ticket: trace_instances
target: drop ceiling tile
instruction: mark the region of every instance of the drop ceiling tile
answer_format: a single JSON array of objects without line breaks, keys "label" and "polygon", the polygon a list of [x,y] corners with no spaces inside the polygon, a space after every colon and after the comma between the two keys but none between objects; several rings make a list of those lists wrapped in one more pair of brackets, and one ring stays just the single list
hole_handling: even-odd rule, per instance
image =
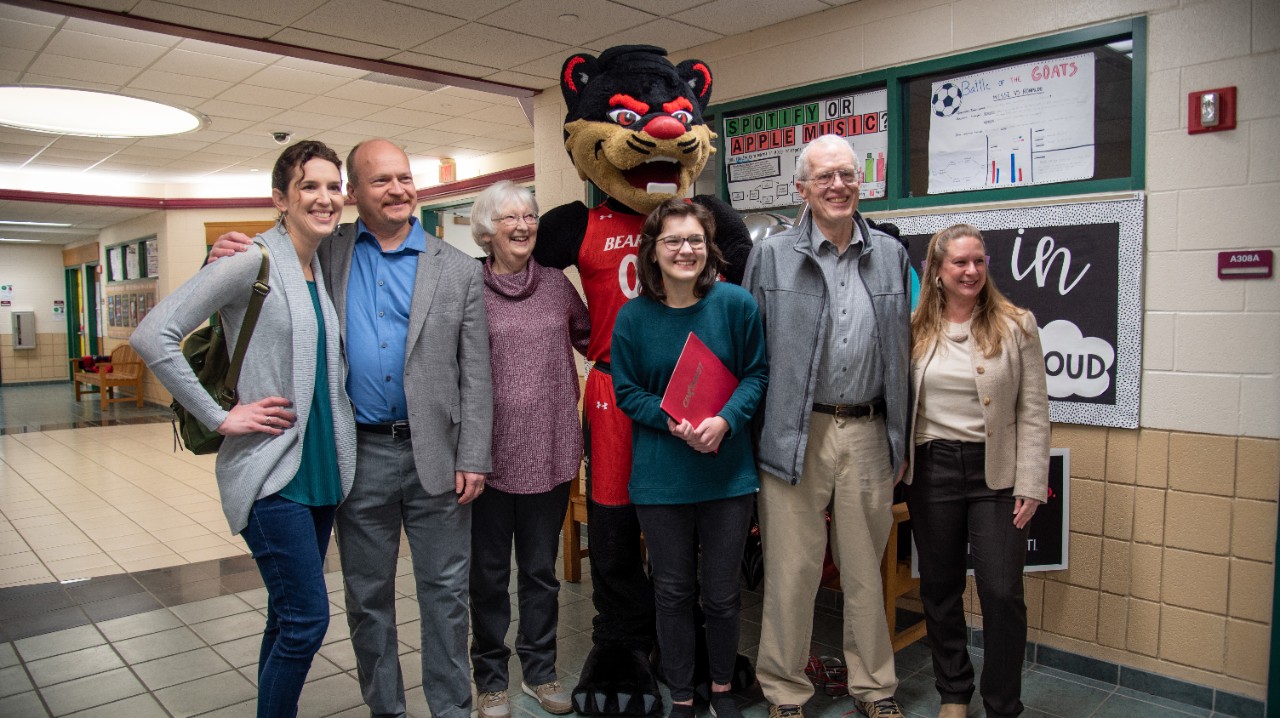
[{"label": "drop ceiling tile", "polygon": [[[219,12],[227,15],[270,23],[290,24],[324,4],[324,0],[272,0],[266,3],[259,0],[218,0],[214,4]],[[210,5],[209,0],[164,0],[171,4],[199,9],[204,9]]]},{"label": "drop ceiling tile", "polygon": [[574,54],[583,53],[598,55],[599,51],[584,47],[573,47],[526,63],[519,68],[521,72],[545,78],[558,80],[564,64],[567,58]]},{"label": "drop ceiling tile", "polygon": [[[255,122],[260,122],[274,116],[280,112],[279,108],[272,108],[233,102],[219,99],[214,99],[201,104],[197,109],[211,116],[222,116]],[[226,129],[219,127],[215,129]]]},{"label": "drop ceiling tile", "polygon": [[126,83],[139,72],[138,68],[118,65],[104,62],[86,60],[47,53],[43,53],[33,61],[28,71],[36,74],[73,80],[80,78],[92,78],[95,83],[106,83],[122,85]]},{"label": "drop ceiling tile", "polygon": [[490,105],[490,106],[464,115],[464,117],[476,119],[494,123],[519,127],[528,127],[529,123],[523,111],[517,106]]},{"label": "drop ceiling tile", "polygon": [[674,14],[706,3],[708,0],[613,0],[613,2],[661,16],[666,17]]},{"label": "drop ceiling tile", "polygon": [[440,121],[447,119],[447,115],[398,107],[381,110],[368,115],[367,119],[371,121],[414,127],[425,127]]},{"label": "drop ceiling tile", "polygon": [[193,160],[207,162],[222,162],[229,164],[240,161],[257,154],[252,148],[246,148],[242,146],[222,143],[214,143],[200,151],[187,154],[189,158]]},{"label": "drop ceiling tile", "polygon": [[771,0],[713,0],[706,4],[674,15],[673,19],[728,36],[745,32],[825,10],[830,8],[818,0],[789,0],[785,4]]},{"label": "drop ceiling tile", "polygon": [[0,144],[8,144],[26,147],[42,147],[51,144],[56,141],[57,137],[53,135],[8,128],[0,128]]},{"label": "drop ceiling tile", "polygon": [[212,142],[191,139],[184,135],[180,136],[147,138],[138,140],[135,145],[142,147],[150,147],[179,150],[187,152],[198,151],[208,146]]},{"label": "drop ceiling tile", "polygon": [[95,164],[96,160],[92,161],[80,159],[69,159],[52,156],[46,156],[44,154],[34,159],[26,165],[27,169],[68,168],[71,169],[86,169],[91,165]]},{"label": "drop ceiling tile", "polygon": [[220,116],[215,113],[210,113],[206,112],[210,117],[210,122],[209,129],[221,132],[230,133],[240,132],[256,123],[254,121],[227,116]]},{"label": "drop ceiling tile", "polygon": [[516,67],[524,63],[569,48],[566,44],[477,23],[471,23],[446,34],[413,47],[413,51],[473,63],[508,68]]},{"label": "drop ceiling tile", "polygon": [[376,106],[387,107],[394,106],[428,94],[422,90],[415,89],[366,80],[355,80],[326,93],[325,96],[368,103],[372,111]]},{"label": "drop ceiling tile", "polygon": [[123,86],[123,82],[113,83],[96,82],[68,77],[60,77],[31,72],[27,72],[22,75],[20,84],[27,85],[51,85],[87,89],[92,89],[108,91],[119,91]]},{"label": "drop ceiling tile", "polygon": [[83,32],[77,32],[64,29],[56,33],[44,51],[54,54],[139,68],[149,66],[168,51],[167,46],[138,42]]},{"label": "drop ceiling tile", "polygon": [[50,159],[73,160],[94,163],[110,156],[113,152],[90,151],[65,148],[60,148],[55,146],[47,149],[41,154],[41,159],[49,160]]},{"label": "drop ceiling tile", "polygon": [[0,17],[23,22],[50,27],[57,27],[61,25],[65,18],[60,15],[38,11],[6,4],[0,4]]},{"label": "drop ceiling tile", "polygon": [[461,87],[449,86],[436,91],[436,95],[462,98],[497,104],[509,103],[514,106],[518,106],[518,101],[514,98],[489,92]]},{"label": "drop ceiling tile", "polygon": [[118,158],[127,158],[134,157],[151,161],[166,160],[175,160],[186,156],[190,152],[183,150],[172,149],[153,147],[141,147],[136,145],[122,149],[114,156]]},{"label": "drop ceiling tile", "polygon": [[231,87],[217,96],[218,99],[247,104],[286,109],[292,108],[314,98],[313,94],[307,93],[286,91],[281,89],[239,84]]},{"label": "drop ceiling tile", "polygon": [[[242,152],[249,156],[253,156],[268,150],[278,152],[285,149],[270,136],[266,134],[236,133],[221,141],[210,146],[206,151],[217,146],[227,146],[241,148]],[[243,148],[252,148],[247,150]]]},{"label": "drop ceiling tile", "polygon": [[483,137],[478,137],[470,139],[458,141],[456,145],[461,148],[486,152],[497,152],[506,150],[521,146],[526,143],[514,141]]},{"label": "drop ceiling tile", "polygon": [[0,69],[15,72],[20,72],[25,71],[32,62],[36,56],[36,52],[22,49],[5,47],[0,47]]},{"label": "drop ceiling tile", "polygon": [[54,28],[0,17],[0,46],[9,49],[16,49],[36,51],[40,50],[54,33]]},{"label": "drop ceiling tile", "polygon": [[136,144],[139,140],[123,138],[116,139],[110,138],[93,138],[66,136],[59,136],[53,146],[59,148],[112,153]]},{"label": "drop ceiling tile", "polygon": [[164,92],[188,94],[200,97],[212,98],[231,87],[233,83],[229,81],[183,75],[157,70],[145,70],[130,82],[128,87]]},{"label": "drop ceiling tile", "polygon": [[[484,23],[511,28],[523,28],[528,33],[573,47],[606,35],[611,35],[653,19],[653,14],[604,0],[521,0],[485,17]],[[559,17],[566,14],[576,15],[579,19],[572,22],[559,21]]]},{"label": "drop ceiling tile", "polygon": [[325,75],[283,67],[277,64],[265,68],[244,80],[244,84],[319,95],[332,90],[346,83],[346,79],[337,76]]},{"label": "drop ceiling tile", "polygon": [[218,57],[249,62],[261,65],[269,65],[278,60],[281,56],[271,53],[237,47],[232,45],[222,44],[187,38],[183,38],[176,46],[175,49],[202,55],[212,55]]},{"label": "drop ceiling tile", "polygon": [[17,84],[21,76],[21,72],[16,70],[0,70],[0,83],[7,84]]},{"label": "drop ceiling tile", "polygon": [[[622,44],[649,44],[664,48],[671,52],[696,46],[724,37],[719,33],[706,30],[690,24],[666,18],[660,18],[652,22],[595,40],[590,43],[597,54],[612,46]],[[520,68],[524,71],[530,72],[529,68]]]},{"label": "drop ceiling tile", "polygon": [[199,141],[207,144],[219,141],[230,135],[230,132],[216,130],[208,128],[199,131],[186,134],[181,137],[195,141]]},{"label": "drop ceiling tile", "polygon": [[366,116],[369,109],[369,105],[359,102],[328,97],[316,97],[300,105],[295,109],[307,112],[323,113],[351,119],[360,119]]},{"label": "drop ceiling tile", "polygon": [[403,109],[419,110],[452,116],[458,116],[486,108],[490,103],[437,92],[402,104]]},{"label": "drop ceiling tile", "polygon": [[459,140],[466,139],[467,135],[425,128],[412,131],[404,134],[397,138],[398,141],[418,143],[429,145],[438,145],[451,143]]},{"label": "drop ceiling tile", "polygon": [[421,125],[408,126],[363,120],[357,120],[343,125],[337,129],[342,132],[359,135],[369,138],[379,137],[388,138],[393,138],[416,129],[421,129]]},{"label": "drop ceiling tile", "polygon": [[482,156],[487,153],[481,151],[473,150],[454,145],[439,145],[430,150],[431,156],[440,157],[446,157],[463,160],[476,158]]},{"label": "drop ceiling tile", "polygon": [[520,72],[508,70],[501,70],[488,75],[483,79],[519,86],[545,90],[559,86],[558,79],[549,79],[530,75]]},{"label": "drop ceiling tile", "polygon": [[[377,44],[362,42],[339,36],[301,30],[294,28],[284,28],[267,39],[275,42],[370,59],[384,59],[395,52],[395,48]],[[331,28],[336,32],[340,32],[339,28]]]},{"label": "drop ceiling tile", "polygon": [[523,127],[507,126],[499,131],[485,132],[482,136],[488,138],[493,138],[517,141],[524,143],[532,143],[534,137],[532,128],[527,125]]},{"label": "drop ceiling tile", "polygon": [[454,17],[472,20],[479,19],[501,8],[511,4],[514,0],[398,0],[403,4],[430,10]]},{"label": "drop ceiling tile", "polygon": [[152,65],[150,69],[197,77],[217,79],[234,82],[242,80],[265,67],[269,63],[230,58],[215,54],[197,52],[181,49],[172,49]]},{"label": "drop ceiling tile", "polygon": [[408,49],[430,38],[455,30],[464,24],[463,20],[416,8],[412,8],[383,0],[330,0],[323,5],[292,24],[294,29],[332,35],[336,35],[360,42],[400,49]]},{"label": "drop ceiling tile", "polygon": [[349,119],[337,117],[324,113],[306,112],[295,109],[291,109],[280,113],[269,120],[254,127],[254,131],[261,130],[265,132],[280,130],[292,131],[309,129],[314,130],[329,130],[344,124]]},{"label": "drop ceiling tile", "polygon": [[478,65],[416,52],[401,52],[386,58],[388,61],[472,78],[481,77],[492,72],[497,68],[484,65]]},{"label": "drop ceiling tile", "polygon": [[134,15],[185,26],[255,38],[264,38],[279,30],[283,26],[274,20],[270,22],[259,22],[194,8],[183,7],[153,0],[141,0],[130,13]]},{"label": "drop ceiling tile", "polygon": [[468,117],[453,117],[449,119],[432,125],[428,129],[442,130],[472,137],[486,135],[492,132],[505,132],[514,129],[512,126],[488,122]]},{"label": "drop ceiling tile", "polygon": [[362,77],[369,72],[365,69],[357,68],[318,62],[299,58],[284,56],[275,61],[275,66],[325,75],[331,75],[353,79]]},{"label": "drop ceiling tile", "polygon": [[369,138],[361,135],[336,131],[326,131],[316,135],[316,139],[328,145],[342,156],[346,155],[353,146]]}]

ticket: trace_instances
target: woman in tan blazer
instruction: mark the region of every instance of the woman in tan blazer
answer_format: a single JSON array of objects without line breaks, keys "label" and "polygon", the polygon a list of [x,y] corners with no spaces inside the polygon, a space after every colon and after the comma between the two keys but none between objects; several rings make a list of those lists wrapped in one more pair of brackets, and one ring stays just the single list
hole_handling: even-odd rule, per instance
[{"label": "woman in tan blazer", "polygon": [[935,234],[929,244],[918,306],[912,318],[912,374],[915,402],[912,414],[913,459],[905,479],[921,578],[921,593],[941,710],[938,718],[964,718],[974,690],[973,669],[967,650],[963,602],[967,545],[974,569],[983,613],[985,654],[981,690],[988,717],[1018,716],[1021,712],[1021,670],[1027,631],[1022,579],[1029,521],[1046,497],[1049,450],[1049,418],[1044,361],[1034,316],[1005,299],[987,275],[985,242],[976,227],[960,223]]}]

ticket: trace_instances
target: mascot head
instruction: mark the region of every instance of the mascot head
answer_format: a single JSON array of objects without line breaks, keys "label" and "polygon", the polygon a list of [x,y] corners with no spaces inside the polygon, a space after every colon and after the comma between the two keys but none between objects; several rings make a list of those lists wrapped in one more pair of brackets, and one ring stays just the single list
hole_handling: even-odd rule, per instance
[{"label": "mascot head", "polygon": [[564,61],[560,85],[568,108],[564,126],[565,146],[582,179],[594,182],[601,190],[637,212],[647,214],[665,200],[686,195],[714,150],[714,135],[701,116],[711,96],[712,76],[706,64],[692,59],[673,66],[662,48],[644,45],[610,47],[597,58],[587,54],[575,54]]}]

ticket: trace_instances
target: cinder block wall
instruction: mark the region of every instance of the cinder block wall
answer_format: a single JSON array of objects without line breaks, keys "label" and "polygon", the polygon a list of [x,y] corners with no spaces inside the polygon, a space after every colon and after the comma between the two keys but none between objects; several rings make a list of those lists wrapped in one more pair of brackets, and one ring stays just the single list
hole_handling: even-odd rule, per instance
[{"label": "cinder block wall", "polygon": [[[1055,425],[1052,446],[1071,448],[1071,499],[1070,570],[1031,574],[1025,580],[1031,641],[1259,699],[1266,697],[1280,468],[1280,440],[1150,430],[1127,430]],[[966,604],[973,625],[981,625],[981,611],[971,579]]]},{"label": "cinder block wall", "polygon": [[37,344],[35,349],[13,349],[13,334],[0,334],[0,365],[4,384],[14,384],[47,381],[64,380],[69,378],[69,366],[67,348],[67,338],[65,333],[37,333]]}]

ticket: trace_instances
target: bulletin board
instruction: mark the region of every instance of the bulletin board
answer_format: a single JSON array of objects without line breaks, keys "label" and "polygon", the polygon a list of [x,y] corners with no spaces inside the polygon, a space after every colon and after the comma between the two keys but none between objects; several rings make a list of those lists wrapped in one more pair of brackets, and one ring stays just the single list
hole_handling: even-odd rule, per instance
[{"label": "bulletin board", "polygon": [[988,251],[988,278],[1013,302],[1034,312],[1044,353],[1050,401],[1050,417],[1053,422],[1125,428],[1138,428],[1142,346],[1142,290],[1144,197],[1140,193],[1131,199],[882,218],[899,226],[913,265],[921,274],[928,241],[935,232],[957,223],[973,224],[983,233]]}]

